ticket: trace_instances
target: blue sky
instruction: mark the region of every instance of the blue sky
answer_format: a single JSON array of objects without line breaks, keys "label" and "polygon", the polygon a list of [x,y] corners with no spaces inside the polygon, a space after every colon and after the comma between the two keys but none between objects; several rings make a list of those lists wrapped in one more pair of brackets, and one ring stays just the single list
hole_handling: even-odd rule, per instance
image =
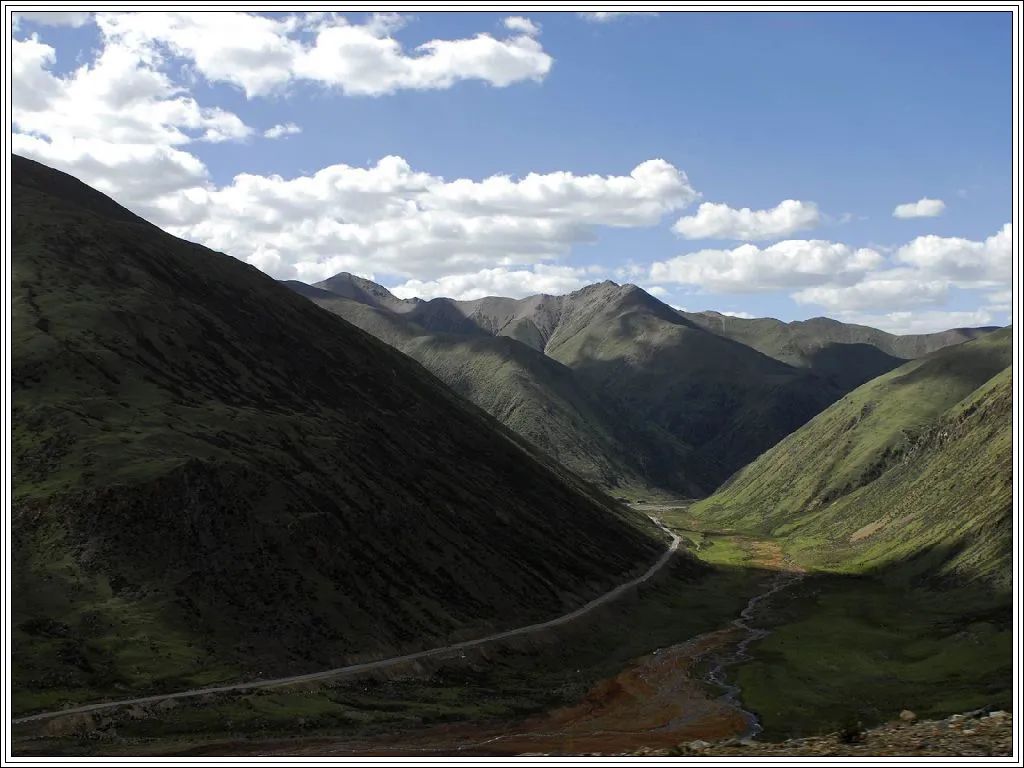
[{"label": "blue sky", "polygon": [[[565,291],[604,278],[638,283],[675,306],[798,319],[824,314],[903,332],[1009,321],[1012,124],[1011,14],[667,13],[624,15],[598,22],[572,13],[461,14],[203,19],[74,14],[19,18],[14,36],[14,150],[73,173],[174,233],[229,252],[277,276],[315,281],[343,268],[373,278],[404,295],[515,295]],[[290,123],[296,132],[266,139],[265,130]],[[919,215],[900,218],[892,213],[905,203]]]}]

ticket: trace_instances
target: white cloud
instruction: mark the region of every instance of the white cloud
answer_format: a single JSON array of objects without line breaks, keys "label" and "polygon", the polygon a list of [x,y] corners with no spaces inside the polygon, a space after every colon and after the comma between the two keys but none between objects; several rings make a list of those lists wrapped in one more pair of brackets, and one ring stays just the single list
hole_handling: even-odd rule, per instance
[{"label": "white cloud", "polygon": [[970,311],[898,311],[874,314],[856,313],[843,313],[838,316],[844,322],[866,325],[896,334],[917,334],[932,333],[957,328],[986,326],[993,324],[993,315],[984,309]]},{"label": "white cloud", "polygon": [[[888,310],[889,314],[944,306],[950,297],[952,289],[993,289],[1010,284],[1012,269],[1012,232],[1008,223],[995,234],[981,241],[953,237],[921,236],[898,248],[854,248],[844,244],[817,240],[786,240],[764,248],[748,243],[732,249],[704,249],[650,265],[647,277],[654,282],[690,285],[714,292],[792,291],[792,298],[800,304],[816,305],[838,315]],[[1006,311],[1009,307],[1005,292],[990,293],[987,306],[977,311]]]},{"label": "white cloud", "polygon": [[412,169],[402,157],[387,157],[368,167],[332,165],[312,175],[293,178],[241,174],[225,187],[199,186],[158,198],[147,212],[155,222],[177,234],[257,264],[275,276],[316,281],[344,270],[373,270],[428,280],[448,274],[468,274],[483,269],[535,263],[562,255],[575,243],[592,240],[597,226],[632,227],[653,226],[666,214],[687,205],[697,196],[684,173],[662,159],[646,161],[624,176],[578,176],[565,171],[521,177],[494,176],[479,180],[447,179]]},{"label": "white cloud", "polygon": [[688,239],[716,239],[761,240],[790,235],[798,231],[812,228],[820,222],[820,213],[815,203],[788,199],[778,204],[775,208],[765,210],[735,209],[721,203],[702,203],[694,215],[680,218],[673,227],[673,231]]},{"label": "white cloud", "polygon": [[853,285],[825,285],[808,287],[795,293],[793,297],[798,303],[819,305],[831,311],[877,310],[894,307],[909,307],[942,304],[947,299],[949,287],[948,281],[937,279],[924,279],[918,271],[907,269],[890,269],[867,275],[864,279]]},{"label": "white cloud", "polygon": [[334,14],[297,15],[276,19],[242,12],[167,13],[97,14],[97,21],[108,39],[137,51],[140,56],[155,56],[162,48],[191,61],[198,72],[211,82],[225,82],[242,88],[249,97],[265,95],[284,88],[293,81],[306,80],[337,88],[347,94],[377,96],[403,89],[442,89],[464,80],[480,80],[499,87],[527,80],[542,81],[554,61],[531,34],[515,28],[511,37],[501,40],[483,33],[470,38],[428,41],[408,51],[391,35],[405,23],[405,17],[395,14],[376,14],[360,25]]},{"label": "white cloud", "polygon": [[749,313],[741,311],[734,311],[722,310],[720,314],[730,317],[742,319],[754,319],[755,316]]},{"label": "white cloud", "polygon": [[302,131],[301,127],[293,122],[289,122],[282,124],[277,124],[264,131],[263,136],[270,139],[275,139],[298,134]]},{"label": "white cloud", "polygon": [[711,291],[730,292],[761,292],[824,284],[838,279],[847,284],[853,284],[883,261],[878,251],[865,248],[855,249],[843,244],[819,240],[786,240],[764,248],[751,244],[745,244],[732,249],[721,250],[707,249],[679,256],[663,262],[656,262],[650,266],[650,278],[655,281],[698,286]]},{"label": "white cloud", "polygon": [[[293,77],[329,35],[372,37],[372,47],[409,59],[388,35],[404,23],[404,17],[378,14],[356,27],[329,13],[272,19],[248,14],[144,14],[99,14],[101,44],[93,60],[66,74],[54,74],[55,50],[34,37],[13,41],[15,151],[78,176],[164,228],[249,261],[275,276],[317,280],[343,270],[373,270],[423,280],[496,268],[512,273],[563,254],[574,244],[595,239],[597,227],[646,227],[698,199],[685,174],[662,159],[647,160],[621,176],[580,175],[564,172],[450,180],[410,168],[403,158],[389,156],[366,168],[339,164],[293,178],[239,174],[228,185],[214,185],[203,162],[187,150],[192,143],[247,138],[253,131],[231,112],[199,104],[184,87],[170,80],[167,51],[181,52],[211,79],[231,79],[251,91],[262,91],[281,81],[277,64],[286,63],[285,79]],[[521,34],[502,43],[484,35],[465,41],[434,41],[395,71],[370,56],[371,71],[345,82],[372,93],[395,86],[408,75],[426,88],[476,73],[497,85],[515,80],[515,61],[505,68],[503,56],[536,49],[536,42]],[[272,139],[296,132],[299,127],[284,122],[263,132]],[[505,52],[491,57],[495,44]]]},{"label": "white cloud", "polygon": [[55,58],[54,49],[34,38],[12,41],[13,95],[13,122],[16,130],[57,141],[83,139],[138,145],[147,144],[174,146],[198,140],[217,141],[246,138],[252,131],[235,115],[218,108],[202,107],[164,74],[148,67],[131,51],[119,45],[106,45],[95,61],[61,77],[51,73]]},{"label": "white cloud", "polygon": [[897,205],[893,211],[893,216],[901,219],[931,217],[939,216],[945,209],[945,203],[939,199],[922,198],[916,202]]},{"label": "white cloud", "polygon": [[92,139],[63,139],[57,142],[16,133],[12,137],[12,148],[14,152],[65,171],[83,180],[144,216],[155,214],[150,202],[162,195],[178,193],[181,189],[204,183],[207,176],[206,168],[194,155],[171,147],[143,144],[118,144]]},{"label": "white cloud", "polygon": [[244,139],[252,132],[236,115],[221,109],[201,106],[179,86],[122,45],[105,45],[95,59],[62,76],[54,75],[55,49],[33,37],[12,41],[12,147],[14,151],[66,171],[146,214],[154,198],[204,182],[208,173],[200,160],[180,147],[199,141],[213,142]]},{"label": "white cloud", "polygon": [[[866,273],[862,279],[853,284],[835,279],[816,286],[809,286],[792,294],[799,303],[819,305],[837,314],[889,309],[892,316],[920,307],[941,307],[946,303],[953,288],[965,289],[992,288],[1008,285],[1012,275],[1012,238],[1010,224],[1006,224],[995,234],[981,241],[933,236],[919,237],[895,250],[886,268]],[[988,295],[988,306],[976,311],[987,313],[1009,309],[1006,291],[996,291]]]},{"label": "white cloud", "polygon": [[40,25],[53,27],[66,26],[76,28],[83,26],[91,21],[92,12],[66,12],[47,11],[43,12],[14,12],[14,25],[17,30],[22,22],[28,22]]},{"label": "white cloud", "polygon": [[626,16],[656,16],[659,14],[652,12],[614,12],[602,11],[600,12],[577,12],[577,15],[585,20],[598,23],[604,23]]},{"label": "white cloud", "polygon": [[994,235],[982,241],[974,241],[962,238],[929,235],[916,238],[896,252],[895,260],[915,267],[925,273],[947,279],[959,287],[990,287],[1008,284],[1012,276],[1012,235],[1011,226],[1008,222]]},{"label": "white cloud", "polygon": [[228,82],[243,88],[249,96],[266,94],[289,81],[295,60],[303,50],[301,44],[290,38],[288,32],[293,26],[286,20],[277,20],[255,14],[232,12],[180,13],[147,12],[143,13],[97,13],[97,22],[109,45],[120,45],[136,53],[139,58],[153,60],[166,51],[190,60],[198,71],[211,81]]},{"label": "white cloud", "polygon": [[[74,174],[162,226],[233,253],[277,275],[327,276],[337,269],[379,258],[395,265],[391,273],[428,278],[448,270],[530,263],[561,253],[574,242],[592,238],[595,225],[642,226],[694,198],[684,174],[657,160],[640,165],[630,177],[594,177],[557,174],[451,182],[413,171],[399,158],[386,158],[371,169],[332,166],[310,177],[295,179],[241,175],[223,189],[211,185],[205,165],[186,149],[188,144],[246,138],[253,132],[234,113],[201,105],[169,76],[168,53],[183,56],[211,80],[233,82],[251,93],[264,93],[295,78],[308,76],[355,92],[382,93],[400,87],[444,87],[457,79],[478,78],[499,85],[541,75],[551,63],[535,41],[519,33],[502,42],[484,34],[465,40],[428,42],[410,54],[389,36],[406,21],[395,14],[377,14],[358,26],[330,13],[272,18],[243,13],[211,14],[98,14],[101,44],[92,60],[65,75],[54,75],[55,49],[33,37],[12,41],[14,150]],[[264,132],[271,139],[295,133],[299,128],[286,122]],[[327,57],[333,70],[315,70],[317,56]],[[225,205],[221,214],[204,210],[210,205]]]},{"label": "white cloud", "polygon": [[489,296],[504,296],[518,298],[541,293],[558,295],[577,290],[589,282],[589,269],[539,264],[530,269],[511,270],[506,268],[483,269],[473,273],[447,275],[431,281],[410,280],[389,290],[400,298],[419,297],[425,299],[447,297],[459,300],[471,300]]},{"label": "white cloud", "polygon": [[540,26],[532,20],[524,17],[516,16],[508,17],[503,20],[503,24],[506,29],[532,37],[540,34]]}]

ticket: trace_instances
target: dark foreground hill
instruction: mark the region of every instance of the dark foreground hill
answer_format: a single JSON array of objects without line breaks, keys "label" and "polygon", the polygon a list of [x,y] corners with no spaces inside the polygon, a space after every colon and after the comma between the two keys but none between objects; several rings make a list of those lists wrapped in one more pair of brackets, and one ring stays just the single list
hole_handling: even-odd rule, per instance
[{"label": "dark foreground hill", "polygon": [[307,671],[557,615],[647,567],[661,547],[648,521],[610,501],[455,395],[411,359],[229,256],[169,236],[73,178],[16,156],[12,160],[13,283],[13,662],[18,709],[45,707],[119,691],[183,687],[242,676]]},{"label": "dark foreground hill", "polygon": [[790,551],[803,561],[838,570],[856,572],[888,570],[945,581],[979,581],[1007,590],[1011,582],[1012,465],[1012,329],[1005,328],[964,344],[949,347],[909,363],[858,388],[743,469],[725,487],[693,508],[704,520],[715,525],[783,536]]}]

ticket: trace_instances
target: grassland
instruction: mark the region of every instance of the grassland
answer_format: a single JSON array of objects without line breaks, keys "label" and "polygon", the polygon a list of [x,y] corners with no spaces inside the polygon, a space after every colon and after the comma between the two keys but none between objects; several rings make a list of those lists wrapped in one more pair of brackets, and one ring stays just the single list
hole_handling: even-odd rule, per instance
[{"label": "grassland", "polygon": [[1009,582],[1011,483],[1011,416],[1012,410],[1011,329],[1005,329],[911,362],[855,390],[749,465],[714,495],[692,506],[693,514],[709,527],[781,538],[790,555],[807,566],[849,574],[877,571],[912,581],[921,577],[952,582],[980,579],[1004,592]]},{"label": "grassland", "polygon": [[[301,745],[353,745],[401,734],[403,738],[446,723],[509,723],[577,701],[596,681],[612,677],[634,658],[728,624],[772,574],[762,568],[764,550],[778,547],[780,541],[707,529],[688,507],[658,510],[658,516],[683,536],[689,550],[707,564],[702,568],[684,559],[632,598],[608,607],[587,621],[538,639],[493,647],[459,657],[362,679],[301,688],[216,696],[195,703],[69,721],[53,732],[36,725],[17,733],[23,753],[110,754],[208,754],[257,749],[264,743],[287,749]],[[751,648],[754,658],[731,669],[730,677],[741,686],[743,705],[757,714],[765,730],[762,738],[772,740],[886,721],[908,707],[922,716],[939,716],[983,706],[1007,707],[1010,693],[1012,638],[1005,603],[988,591],[912,589],[881,577],[808,573],[802,582],[777,595],[758,615],[758,624],[772,631]]]},{"label": "grassland", "polygon": [[892,719],[905,708],[923,717],[938,717],[986,706],[1010,709],[1012,696],[1012,617],[1005,601],[984,590],[937,591],[899,587],[875,578],[823,576],[806,579],[768,613],[771,633],[753,648],[755,658],[735,669],[735,680],[742,688],[744,705],[759,715],[767,740],[828,732],[859,724],[868,726]]},{"label": "grassland", "polygon": [[561,629],[548,636],[491,647],[449,659],[365,678],[319,685],[310,689],[265,690],[243,695],[220,695],[176,706],[78,719],[61,724],[56,731],[38,723],[18,727],[22,755],[58,750],[70,754],[212,752],[237,742],[297,738],[349,742],[454,722],[506,722],[578,700],[596,681],[616,674],[634,658],[717,627],[733,618],[763,583],[764,574],[751,569],[708,569],[680,556],[673,567],[634,596],[604,608],[589,619]]}]

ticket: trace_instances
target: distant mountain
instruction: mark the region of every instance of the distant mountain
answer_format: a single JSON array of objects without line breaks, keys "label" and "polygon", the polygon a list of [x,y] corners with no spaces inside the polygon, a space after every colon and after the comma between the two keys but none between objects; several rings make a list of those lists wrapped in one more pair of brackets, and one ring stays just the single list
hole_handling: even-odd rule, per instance
[{"label": "distant mountain", "polygon": [[636,286],[601,283],[563,297],[563,310],[545,345],[546,353],[573,369],[601,398],[641,414],[646,421],[660,426],[691,447],[719,471],[718,483],[843,395],[843,391],[832,382],[815,373],[779,362],[749,347],[706,331]]},{"label": "distant mountain", "polygon": [[300,284],[286,283],[290,287],[417,360],[458,394],[475,403],[551,457],[583,477],[618,493],[643,495],[655,489],[688,496],[704,495],[711,490],[718,471],[709,467],[689,448],[653,424],[601,401],[582,385],[572,370],[539,351],[508,338],[491,336],[478,330],[466,334],[431,332],[409,319],[429,304],[425,302],[414,312],[401,314]]},{"label": "distant mountain", "polygon": [[247,264],[161,232],[74,178],[16,156],[12,159],[13,365],[13,673],[18,711],[131,690],[172,688],[279,672],[311,670],[554,616],[606,590],[650,564],[661,548],[650,522],[607,498],[452,392],[406,356],[297,295]]},{"label": "distant mountain", "polygon": [[[745,345],[707,331],[637,287],[606,281],[563,296],[538,295],[519,300],[493,296],[469,302],[439,299],[390,312],[391,318],[372,317],[346,306],[312,298],[415,357],[440,378],[569,467],[607,487],[635,484],[635,470],[626,468],[630,456],[641,463],[647,484],[679,492],[710,491],[743,465],[842,395],[844,390],[830,378],[777,361]],[[515,419],[504,406],[525,401],[520,389],[528,383],[530,405]],[[421,340],[430,333],[458,336],[428,346]],[[402,340],[395,342],[395,324],[398,319],[416,326],[398,333]],[[544,413],[548,402],[573,403],[553,408],[557,416]],[[473,355],[485,351],[490,363],[475,364]],[[376,300],[363,303],[386,312],[385,304]],[[350,278],[340,275],[333,279],[347,287]],[[581,431],[590,432],[593,438],[579,443]],[[517,373],[499,381],[494,372]],[[561,391],[555,395],[553,379],[563,382]],[[683,479],[671,476],[672,461]]]},{"label": "distant mountain", "polygon": [[843,388],[851,389],[908,361],[945,347],[980,337],[997,329],[992,327],[954,329],[930,334],[896,336],[871,327],[845,323],[823,317],[786,323],[772,318],[738,318],[711,311],[694,313],[680,312],[682,316],[714,333],[743,343],[771,357],[794,366],[809,368],[830,377]]},{"label": "distant mountain", "polygon": [[[343,272],[314,285],[314,287],[370,306],[387,309],[394,312],[403,313],[411,311],[425,302],[417,298],[406,300],[399,299],[384,287],[364,278]],[[293,284],[305,285],[296,281],[288,281]]]},{"label": "distant mountain", "polygon": [[801,560],[845,571],[887,569],[934,578],[981,579],[1008,590],[1011,577],[1012,469],[1012,330],[1008,327],[960,345],[948,347],[907,364],[856,389],[739,472],[723,489],[694,507],[695,513],[716,526],[783,536],[791,552]]}]

